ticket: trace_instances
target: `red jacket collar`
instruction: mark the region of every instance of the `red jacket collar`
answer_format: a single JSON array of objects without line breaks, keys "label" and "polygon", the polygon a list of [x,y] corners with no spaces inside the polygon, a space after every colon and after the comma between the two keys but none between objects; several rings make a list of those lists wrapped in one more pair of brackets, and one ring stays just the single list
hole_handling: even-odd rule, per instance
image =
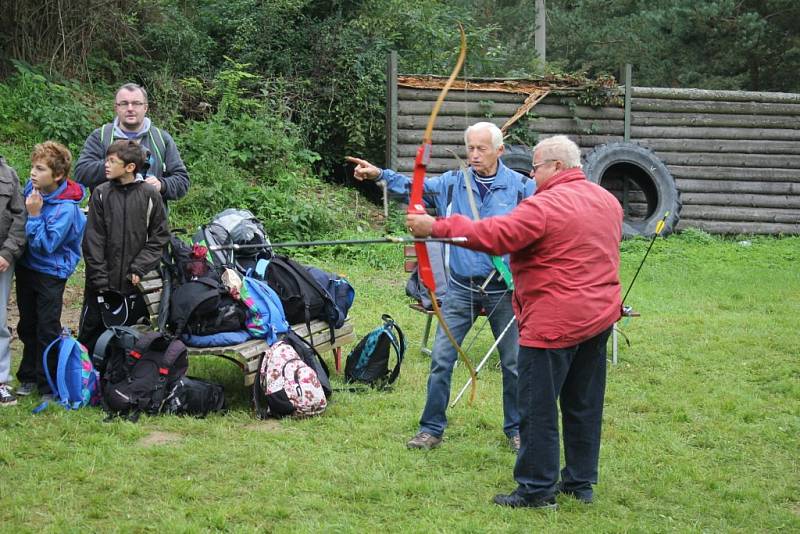
[{"label": "red jacket collar", "polygon": [[562,171],[549,179],[544,185],[540,186],[537,183],[536,195],[564,183],[587,179],[580,166]]}]

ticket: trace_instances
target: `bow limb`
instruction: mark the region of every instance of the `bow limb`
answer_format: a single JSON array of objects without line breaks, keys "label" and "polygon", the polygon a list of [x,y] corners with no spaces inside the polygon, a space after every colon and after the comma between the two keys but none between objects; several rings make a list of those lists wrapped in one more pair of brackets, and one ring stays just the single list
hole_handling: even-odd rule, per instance
[{"label": "bow limb", "polygon": [[[436,118],[449,90],[462,68],[467,52],[466,37],[463,27],[459,25],[461,39],[460,52],[457,62],[446,83],[442,89],[434,105],[423,136],[422,143],[418,149],[415,161],[408,210],[409,214],[424,214],[425,210],[422,197],[426,172],[430,157],[432,142],[432,133]],[[442,316],[435,293],[436,287],[435,280],[428,253],[425,243],[416,242],[415,247],[419,270],[420,279],[427,289],[431,299],[433,310],[442,329],[468,369],[472,380],[469,404],[473,402],[476,395],[477,377],[474,365],[456,340]]]}]

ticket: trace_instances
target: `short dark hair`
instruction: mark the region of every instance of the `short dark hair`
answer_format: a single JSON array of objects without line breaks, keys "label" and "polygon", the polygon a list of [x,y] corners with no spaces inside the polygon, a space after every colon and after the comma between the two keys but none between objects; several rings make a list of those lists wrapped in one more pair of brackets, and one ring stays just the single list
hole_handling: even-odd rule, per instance
[{"label": "short dark hair", "polygon": [[52,170],[54,177],[61,175],[65,178],[68,177],[71,167],[72,156],[69,150],[62,144],[52,141],[46,141],[35,146],[31,155],[31,162],[42,160]]},{"label": "short dark hair", "polygon": [[118,93],[123,89],[129,91],[135,91],[137,90],[142,92],[143,98],[145,104],[148,104],[148,98],[147,91],[141,86],[135,83],[129,82],[131,83],[126,83],[120,86],[117,90],[115,94],[115,98]]},{"label": "short dark hair", "polygon": [[131,163],[135,164],[134,174],[138,172],[144,167],[145,161],[145,154],[141,147],[137,142],[130,140],[118,140],[111,144],[106,151],[106,157],[116,155],[126,166]]}]

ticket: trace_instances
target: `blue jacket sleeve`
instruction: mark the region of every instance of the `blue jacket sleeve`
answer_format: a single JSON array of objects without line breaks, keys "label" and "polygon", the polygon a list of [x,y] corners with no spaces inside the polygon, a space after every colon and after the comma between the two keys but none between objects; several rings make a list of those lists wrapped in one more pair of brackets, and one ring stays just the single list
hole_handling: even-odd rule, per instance
[{"label": "blue jacket sleeve", "polygon": [[[409,198],[412,179],[393,170],[389,169],[383,169],[378,179],[387,182],[388,190],[394,193],[402,196],[407,203]],[[444,195],[451,176],[453,175],[453,171],[449,171],[438,177],[426,177],[424,181],[423,193],[427,195]],[[440,202],[436,202],[437,209],[438,211]],[[443,216],[443,213],[438,214]]]},{"label": "blue jacket sleeve", "polygon": [[44,212],[38,216],[33,216],[29,215],[26,222],[27,246],[41,255],[48,255],[52,254],[61,246],[65,239],[69,235],[73,222],[73,217],[63,213],[63,206],[59,205],[49,213],[45,214]]}]

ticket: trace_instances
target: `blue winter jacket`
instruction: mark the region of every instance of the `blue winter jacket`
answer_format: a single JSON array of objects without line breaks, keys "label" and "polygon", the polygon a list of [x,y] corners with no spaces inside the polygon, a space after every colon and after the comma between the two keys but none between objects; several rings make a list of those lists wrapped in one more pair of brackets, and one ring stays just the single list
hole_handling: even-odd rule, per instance
[{"label": "blue winter jacket", "polygon": [[[488,194],[482,200],[476,185],[473,172],[470,180],[476,205],[481,219],[506,214],[512,211],[521,200],[533,194],[535,187],[534,181],[510,169],[498,159],[498,170]],[[447,172],[438,177],[426,178],[424,182],[424,193],[435,208],[438,216],[445,217],[454,214],[459,214],[473,218],[467,194],[465,177],[462,170]],[[484,280],[494,269],[489,255],[453,245],[449,249],[446,261],[451,274],[464,278],[476,277]],[[386,180],[389,191],[409,198],[411,179],[390,169],[383,169],[378,180]],[[509,261],[507,254],[504,259],[507,265]]]},{"label": "blue winter jacket", "polygon": [[[43,206],[39,216],[28,215],[26,226],[27,246],[25,253],[20,260],[20,264],[32,270],[66,280],[73,272],[81,256],[81,243],[87,218],[80,209],[80,203],[86,193],[83,186],[67,179],[52,193],[43,195]],[[29,181],[24,190],[25,198],[29,196],[33,187]]]}]

